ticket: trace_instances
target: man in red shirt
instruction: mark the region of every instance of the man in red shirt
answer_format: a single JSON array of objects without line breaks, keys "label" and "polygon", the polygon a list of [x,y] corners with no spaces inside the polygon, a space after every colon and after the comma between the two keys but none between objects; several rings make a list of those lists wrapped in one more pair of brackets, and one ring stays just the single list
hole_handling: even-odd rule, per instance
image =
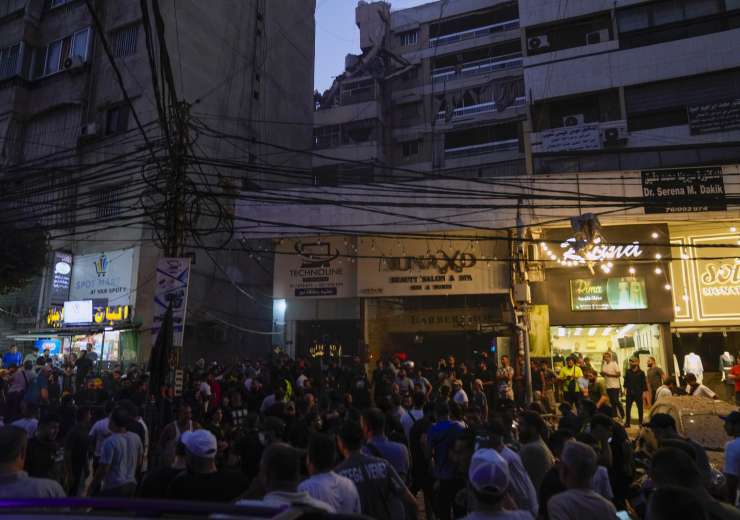
[{"label": "man in red shirt", "polygon": [[735,400],[737,405],[740,406],[740,358],[735,360],[735,365],[731,369],[728,376],[731,381],[734,381],[735,385]]}]

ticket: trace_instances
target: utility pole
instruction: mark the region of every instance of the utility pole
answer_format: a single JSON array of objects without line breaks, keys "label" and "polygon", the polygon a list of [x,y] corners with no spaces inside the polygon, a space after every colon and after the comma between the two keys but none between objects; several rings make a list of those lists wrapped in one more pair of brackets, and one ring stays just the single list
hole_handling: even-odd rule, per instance
[{"label": "utility pole", "polygon": [[165,225],[164,252],[167,257],[178,257],[182,255],[182,251],[185,241],[185,197],[187,185],[187,168],[188,164],[187,155],[190,142],[189,130],[190,110],[190,104],[184,101],[177,101],[172,109],[173,118],[173,142],[170,148],[170,162],[167,178],[165,198]]},{"label": "utility pole", "polygon": [[515,326],[517,330],[518,356],[524,355],[524,372],[526,393],[525,402],[528,406],[533,400],[532,379],[530,353],[528,307],[531,302],[531,292],[527,277],[526,252],[524,239],[526,234],[526,229],[521,214],[521,198],[517,206],[516,227],[517,225],[516,239],[513,243],[512,250],[513,267],[512,272],[512,288],[515,319]]}]

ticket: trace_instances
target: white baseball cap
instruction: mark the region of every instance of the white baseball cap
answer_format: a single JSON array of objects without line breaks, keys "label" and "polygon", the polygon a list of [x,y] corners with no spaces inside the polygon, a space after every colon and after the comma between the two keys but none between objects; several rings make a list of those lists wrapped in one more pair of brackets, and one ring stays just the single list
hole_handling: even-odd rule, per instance
[{"label": "white baseball cap", "polygon": [[210,431],[202,429],[198,429],[191,432],[186,432],[182,433],[180,440],[190,454],[198,457],[207,458],[215,458],[217,453],[218,446],[216,437]]},{"label": "white baseball cap", "polygon": [[468,478],[473,488],[479,492],[497,495],[501,495],[505,492],[509,485],[510,479],[510,474],[507,462],[501,456],[498,452],[493,449],[480,449],[475,452],[472,457],[468,473]]}]

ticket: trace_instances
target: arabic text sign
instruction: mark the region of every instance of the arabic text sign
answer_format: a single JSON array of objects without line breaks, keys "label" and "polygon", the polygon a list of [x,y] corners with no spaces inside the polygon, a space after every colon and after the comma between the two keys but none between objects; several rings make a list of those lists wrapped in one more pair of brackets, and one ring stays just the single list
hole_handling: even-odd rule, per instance
[{"label": "arabic text sign", "polygon": [[693,105],[688,107],[689,125],[691,135],[696,135],[728,131],[740,128],[740,99],[725,101],[700,105]]},{"label": "arabic text sign", "polygon": [[699,212],[712,211],[726,211],[727,207],[722,171],[721,167],[709,167],[705,168],[678,168],[674,169],[642,171],[642,187],[646,214]]},{"label": "arabic text sign", "polygon": [[133,267],[134,248],[93,254],[75,256],[72,271],[72,281],[69,296],[69,300],[107,300],[107,304],[111,306],[130,305]]},{"label": "arabic text sign", "polygon": [[597,149],[601,148],[601,143],[599,125],[595,123],[591,123],[546,130],[541,133],[541,146],[543,152],[552,152],[574,150],[578,150]]},{"label": "arabic text sign", "polygon": [[182,347],[185,327],[189,278],[190,272],[190,258],[160,258],[157,264],[155,294],[152,329],[152,345],[155,342],[168,307],[172,305],[173,325],[173,345]]}]

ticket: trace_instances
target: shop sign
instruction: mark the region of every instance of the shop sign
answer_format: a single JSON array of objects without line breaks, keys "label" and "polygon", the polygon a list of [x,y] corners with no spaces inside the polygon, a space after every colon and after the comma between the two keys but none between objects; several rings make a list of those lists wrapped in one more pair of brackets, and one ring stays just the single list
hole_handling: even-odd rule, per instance
[{"label": "shop sign", "polygon": [[378,322],[389,332],[400,333],[467,331],[476,331],[494,324],[502,323],[502,315],[500,311],[485,308],[453,309],[434,309],[414,311],[407,311],[402,314],[379,317]]},{"label": "shop sign", "polygon": [[309,355],[313,358],[340,358],[342,355],[343,348],[341,344],[337,344],[333,343],[329,344],[321,343],[314,343],[309,348]]},{"label": "shop sign", "polygon": [[580,150],[597,149],[601,148],[600,128],[598,123],[589,123],[546,130],[541,133],[541,152],[555,152],[573,150]]},{"label": "shop sign", "polygon": [[729,131],[739,129],[740,127],[740,99],[735,99],[726,101],[697,105],[692,105],[688,107],[689,125],[691,135],[697,135]]},{"label": "shop sign", "polygon": [[275,270],[273,294],[273,298],[284,299],[307,298],[348,298],[356,296],[356,265],[350,258],[355,258],[354,240],[327,237],[329,238],[310,238],[287,240],[276,246]]},{"label": "shop sign", "polygon": [[641,309],[647,309],[647,297],[645,279],[641,277],[630,276],[624,277],[601,279],[580,279],[570,280],[571,308],[574,311],[634,310]]},{"label": "shop sign", "polygon": [[74,257],[74,264],[72,268],[72,278],[69,300],[101,299],[106,300],[109,306],[131,305],[131,289],[133,270],[134,248],[87,255],[79,255]]},{"label": "shop sign", "polygon": [[[714,247],[692,248],[698,294],[700,318],[726,318],[740,315],[740,248]],[[737,235],[719,237],[693,238],[692,244],[711,244],[737,246]]]},{"label": "shop sign", "polygon": [[152,345],[155,342],[168,307],[172,306],[173,322],[173,346],[182,347],[185,326],[190,270],[190,258],[184,258],[162,258],[158,261],[156,271],[156,282],[152,328]]},{"label": "shop sign", "polygon": [[50,283],[50,303],[55,304],[62,304],[70,299],[69,297],[72,275],[73,258],[71,253],[60,251],[54,251],[53,256],[52,273]]},{"label": "shop sign", "polygon": [[93,321],[96,324],[113,324],[128,321],[130,316],[130,306],[126,305],[122,306],[113,307],[109,306],[101,307],[103,306],[96,306],[94,310]]},{"label": "shop sign", "polygon": [[41,354],[48,352],[51,355],[57,355],[61,354],[61,339],[39,339],[34,342],[34,346],[37,351]]},{"label": "shop sign", "polygon": [[640,244],[636,241],[631,244],[623,245],[618,245],[600,244],[596,245],[583,256],[579,255],[573,246],[576,242],[576,238],[570,238],[562,243],[560,247],[565,250],[562,256],[562,260],[583,263],[587,261],[597,262],[602,261],[635,258],[640,258],[643,254]]},{"label": "shop sign", "polygon": [[69,301],[64,303],[63,312],[63,319],[64,325],[90,324],[93,320],[93,300],[81,300],[79,301]]},{"label": "shop sign", "polygon": [[372,239],[363,238],[360,242],[360,255],[358,273],[358,293],[362,296],[409,296],[465,294],[502,293],[509,291],[508,266],[505,262],[490,261],[497,256],[506,257],[506,241],[496,240],[467,241],[461,240],[408,240],[401,243],[392,239]]},{"label": "shop sign", "polygon": [[54,305],[50,307],[47,312],[46,320],[47,326],[54,328],[61,328],[64,322],[64,310],[63,306]]},{"label": "shop sign", "polygon": [[721,167],[708,167],[704,168],[682,168],[642,171],[642,187],[645,204],[644,212],[647,214],[702,212],[711,211],[726,211],[727,205]]}]

